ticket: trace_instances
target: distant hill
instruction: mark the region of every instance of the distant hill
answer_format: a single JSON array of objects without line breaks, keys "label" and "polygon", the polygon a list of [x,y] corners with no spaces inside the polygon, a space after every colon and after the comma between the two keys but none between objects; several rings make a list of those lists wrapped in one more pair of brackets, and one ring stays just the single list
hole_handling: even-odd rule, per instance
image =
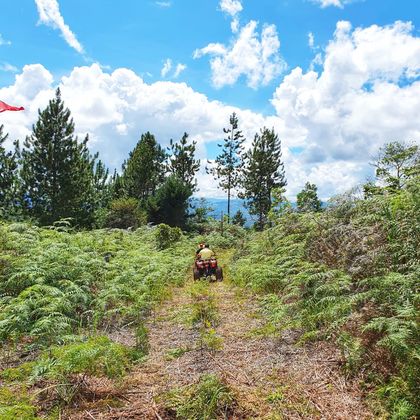
[{"label": "distant hill", "polygon": [[[213,217],[220,220],[222,212],[225,216],[227,213],[227,199],[221,198],[206,198],[206,204],[214,210],[209,215]],[[253,222],[253,220],[246,208],[243,200],[237,198],[233,198],[235,199],[231,199],[231,217],[239,210],[241,210],[247,220],[247,226],[250,226]],[[199,198],[193,198],[194,206],[199,202]]]}]

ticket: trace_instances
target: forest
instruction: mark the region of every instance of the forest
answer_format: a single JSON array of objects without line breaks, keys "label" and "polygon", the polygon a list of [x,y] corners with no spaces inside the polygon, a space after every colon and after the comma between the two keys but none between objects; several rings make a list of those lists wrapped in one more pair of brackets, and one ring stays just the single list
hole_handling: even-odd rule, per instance
[{"label": "forest", "polygon": [[[40,114],[31,134],[23,141],[15,141],[13,151],[6,150],[7,133],[0,127],[0,419],[100,419],[109,418],[204,419],[361,418],[414,419],[420,416],[420,332],[419,328],[420,228],[420,148],[414,143],[391,140],[380,149],[373,163],[376,178],[321,203],[315,185],[307,182],[293,204],[286,197],[287,175],[282,158],[281,141],[273,129],[262,127],[247,150],[237,114],[228,116],[216,160],[205,166],[227,198],[226,216],[216,221],[204,199],[192,206],[201,162],[196,157],[196,143],[187,133],[164,149],[150,132],[143,133],[119,171],[110,172],[97,154],[90,153],[88,135],[81,141],[75,135],[75,124],[58,91]],[[207,241],[216,252],[226,274],[223,283],[193,282],[191,269],[197,243]],[[255,223],[249,227],[241,210],[231,214],[231,201],[235,197],[242,198]]]}]

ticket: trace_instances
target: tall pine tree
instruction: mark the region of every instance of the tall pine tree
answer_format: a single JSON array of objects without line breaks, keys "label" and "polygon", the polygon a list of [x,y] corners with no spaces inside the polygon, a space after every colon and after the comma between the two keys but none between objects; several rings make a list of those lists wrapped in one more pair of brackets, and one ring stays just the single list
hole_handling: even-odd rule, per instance
[{"label": "tall pine tree", "polygon": [[283,188],[287,183],[285,177],[284,165],[282,161],[281,143],[273,128],[272,131],[264,127],[260,134],[256,133],[251,149],[245,154],[245,165],[242,182],[243,191],[239,197],[246,199],[250,214],[258,216],[257,229],[263,230],[267,222],[267,217],[272,204],[272,191],[276,188]]},{"label": "tall pine tree", "polygon": [[149,131],[141,136],[140,140],[130,154],[128,159],[123,166],[122,182],[125,195],[139,200],[144,203],[150,195],[154,195],[158,188],[164,181],[165,167],[164,163],[166,158],[166,154],[162,148],[157,142],[154,136]]},{"label": "tall pine tree", "polygon": [[55,97],[43,111],[39,111],[38,121],[33,127],[33,133],[25,140],[22,152],[22,161],[21,176],[23,184],[23,198],[26,203],[27,212],[32,216],[38,219],[41,224],[50,224],[62,218],[73,218],[77,225],[89,226],[93,223],[94,201],[92,162],[92,157],[87,147],[88,136],[81,143],[74,135],[74,125],[69,108],[65,108],[58,88]]},{"label": "tall pine tree", "polygon": [[192,192],[196,191],[197,186],[196,175],[200,167],[200,160],[195,160],[196,140],[189,144],[188,141],[188,134],[185,133],[177,144],[171,138],[169,150],[171,154],[168,159],[168,172],[177,177],[189,187]]},{"label": "tall pine tree", "polygon": [[17,192],[19,179],[18,176],[18,159],[19,151],[18,144],[15,142],[15,150],[7,152],[3,145],[8,138],[8,134],[4,134],[3,131],[4,126],[0,124],[0,217],[9,217],[16,209],[18,202]]},{"label": "tall pine tree", "polygon": [[224,133],[227,134],[223,144],[218,144],[219,147],[222,148],[221,152],[216,158],[214,167],[206,168],[208,173],[210,173],[218,183],[219,187],[223,190],[227,192],[228,205],[227,212],[229,222],[230,220],[231,198],[235,189],[239,186],[241,177],[242,165],[242,157],[244,137],[242,133],[238,128],[238,119],[235,113],[230,116],[229,123],[229,127],[223,129]]}]

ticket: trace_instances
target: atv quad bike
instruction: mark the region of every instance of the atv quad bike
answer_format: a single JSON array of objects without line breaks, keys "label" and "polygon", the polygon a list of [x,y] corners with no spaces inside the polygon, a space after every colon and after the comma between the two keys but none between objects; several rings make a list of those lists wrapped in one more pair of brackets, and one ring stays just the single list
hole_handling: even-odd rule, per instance
[{"label": "atv quad bike", "polygon": [[196,259],[193,269],[193,274],[194,280],[198,280],[202,278],[208,279],[211,281],[223,281],[223,273],[222,268],[218,266],[217,258],[210,258],[212,259],[204,260],[200,259]]}]

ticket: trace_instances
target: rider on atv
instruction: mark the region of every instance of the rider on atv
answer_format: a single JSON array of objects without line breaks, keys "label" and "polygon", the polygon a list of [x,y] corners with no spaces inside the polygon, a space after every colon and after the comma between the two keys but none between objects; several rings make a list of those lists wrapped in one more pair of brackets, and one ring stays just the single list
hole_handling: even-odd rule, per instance
[{"label": "rider on atv", "polygon": [[203,248],[198,252],[197,257],[203,260],[209,260],[214,257],[215,257],[215,253],[210,249],[209,244],[205,244]]},{"label": "rider on atv", "polygon": [[215,254],[210,248],[208,244],[200,244],[201,249],[197,250],[196,255],[196,259],[195,264],[193,269],[194,279],[197,280],[204,277],[220,281],[223,279],[223,273],[222,268],[218,266],[217,259],[215,258]]}]

